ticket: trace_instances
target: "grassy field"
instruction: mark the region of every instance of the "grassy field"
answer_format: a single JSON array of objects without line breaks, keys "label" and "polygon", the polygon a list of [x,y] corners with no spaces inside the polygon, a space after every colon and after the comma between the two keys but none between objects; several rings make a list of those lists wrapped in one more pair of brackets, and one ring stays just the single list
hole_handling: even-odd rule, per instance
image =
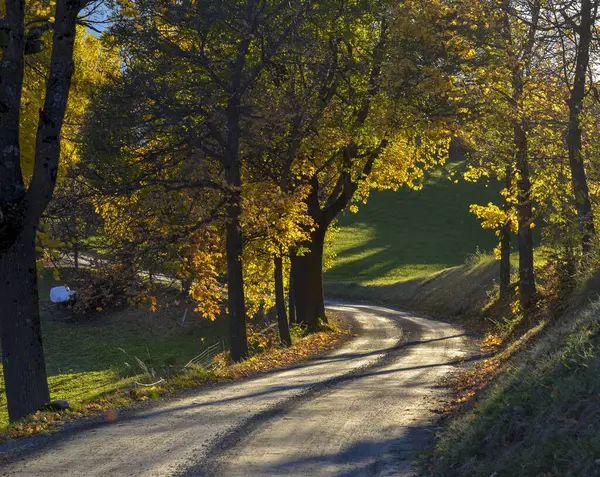
[{"label": "grassy field", "polygon": [[367,204],[361,207],[357,214],[346,212],[339,222],[339,233],[335,236],[331,247],[336,256],[333,267],[325,274],[326,285],[352,284],[363,285],[387,285],[430,275],[435,272],[464,264],[467,257],[477,252],[490,252],[496,245],[496,238],[493,232],[482,229],[478,221],[469,211],[470,204],[485,204],[498,200],[499,183],[492,182],[489,186],[460,181],[457,185],[448,180],[448,170],[458,166],[454,164],[430,174],[422,191],[403,189],[395,193],[390,191],[374,193]]},{"label": "grassy field", "polygon": [[[144,372],[139,361],[160,377],[169,366],[181,367],[209,346],[220,340],[225,334],[225,324],[222,319],[213,323],[202,319],[198,314],[188,312],[185,324],[181,324],[184,308],[175,304],[153,313],[146,308],[129,308],[123,311],[98,313],[92,317],[73,318],[49,302],[48,292],[51,287],[64,282],[55,282],[50,273],[45,273],[40,283],[40,293],[44,344],[52,399],[67,399],[74,407],[127,385]],[[6,403],[5,394],[0,392],[0,427],[7,425]],[[0,389],[4,388],[0,372]],[[151,379],[148,374],[144,379]]]},{"label": "grassy field", "polygon": [[419,191],[405,189],[374,193],[367,204],[361,207],[357,214],[346,213],[339,222],[339,230],[329,247],[335,256],[332,266],[325,276],[325,289],[327,296],[384,303],[440,317],[477,316],[498,276],[498,263],[489,255],[498,242],[494,232],[482,229],[479,222],[469,211],[470,204],[485,204],[498,201],[500,184],[496,182],[475,184],[462,181],[455,183],[448,179],[451,171],[460,172],[462,163],[453,163],[426,176],[423,189]]}]

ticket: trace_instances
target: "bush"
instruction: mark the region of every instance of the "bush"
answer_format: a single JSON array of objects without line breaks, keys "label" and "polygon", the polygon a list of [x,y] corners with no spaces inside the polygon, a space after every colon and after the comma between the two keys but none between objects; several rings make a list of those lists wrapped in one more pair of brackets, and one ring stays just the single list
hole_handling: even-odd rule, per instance
[{"label": "bush", "polygon": [[119,270],[109,269],[101,271],[82,271],[75,279],[75,289],[77,293],[77,298],[71,309],[75,314],[89,314],[109,310],[115,310],[122,309],[133,304],[152,303],[152,299],[149,295],[148,288],[142,281],[139,276],[128,276],[119,272]]}]

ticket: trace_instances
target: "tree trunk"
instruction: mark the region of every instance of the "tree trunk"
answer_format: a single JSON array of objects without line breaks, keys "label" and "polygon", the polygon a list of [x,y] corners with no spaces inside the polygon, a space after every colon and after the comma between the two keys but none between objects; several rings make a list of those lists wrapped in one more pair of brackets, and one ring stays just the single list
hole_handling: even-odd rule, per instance
[{"label": "tree trunk", "polygon": [[501,235],[501,240],[500,245],[501,249],[500,270],[500,300],[504,301],[508,299],[510,287],[511,271],[511,232],[509,224],[505,224],[500,231]]},{"label": "tree trunk", "polygon": [[289,325],[286,312],[284,287],[283,278],[283,267],[282,258],[278,256],[274,257],[275,273],[275,288],[276,306],[280,339],[283,344],[288,347],[292,344],[290,333]]},{"label": "tree trunk", "polygon": [[517,182],[518,194],[518,203],[517,207],[518,217],[519,276],[519,289],[520,303],[523,310],[527,312],[535,306],[537,294],[535,279],[534,262],[534,252],[532,228],[533,224],[533,210],[531,185],[529,173],[527,133],[521,125],[517,124],[514,129],[516,152],[516,164],[519,177]]},{"label": "tree trunk", "polygon": [[79,268],[79,246],[76,244],[75,243],[73,252],[74,258],[74,266],[77,271]]},{"label": "tree trunk", "polygon": [[[507,220],[500,231],[501,237],[500,248],[501,248],[500,271],[500,300],[504,301],[508,299],[511,276],[511,231],[510,222]],[[512,186],[512,173],[511,168],[509,165],[506,169],[506,186],[509,191]],[[504,210],[508,217],[511,205],[506,197],[505,199]]]},{"label": "tree trunk", "polygon": [[248,358],[248,346],[246,330],[246,313],[242,258],[243,248],[243,237],[240,219],[242,207],[241,187],[242,183],[239,154],[241,133],[240,124],[240,101],[239,90],[241,82],[241,70],[245,56],[241,56],[242,64],[234,65],[231,90],[234,94],[228,99],[227,116],[227,130],[226,153],[223,158],[226,180],[231,189],[227,211],[228,218],[226,228],[226,251],[229,313],[230,325],[230,356],[235,363]]},{"label": "tree trunk", "polygon": [[25,1],[5,1],[5,17],[9,41],[3,50],[0,65],[0,279],[4,280],[0,293],[0,305],[2,312],[0,320],[4,376],[9,415],[12,422],[48,404],[49,396],[41,335],[35,249],[36,227],[52,196],[56,182],[60,153],[60,140],[73,70],[73,52],[76,29],[76,19],[84,3],[77,0],[56,2],[53,26],[54,31],[49,71],[46,80],[44,105],[39,114],[33,172],[26,193],[22,175],[20,145],[20,106],[23,88],[24,58],[26,52]]},{"label": "tree trunk", "polygon": [[325,231],[320,227],[313,232],[310,244],[307,244],[308,252],[301,256],[296,256],[292,258],[293,281],[294,295],[296,306],[296,318],[298,323],[307,327],[310,332],[314,332],[318,330],[319,320],[326,321],[323,288],[323,255],[324,247]]},{"label": "tree trunk", "polygon": [[290,266],[290,278],[288,302],[289,304],[289,320],[290,326],[295,325],[297,321],[296,316],[296,309],[294,291],[293,270],[292,272],[293,263],[291,268]]},{"label": "tree trunk", "polygon": [[527,34],[527,40],[520,53],[514,43],[509,15],[510,0],[504,0],[503,5],[504,12],[503,19],[504,24],[503,35],[506,41],[508,57],[512,72],[512,79],[513,137],[515,152],[515,162],[517,181],[517,197],[519,268],[519,298],[521,307],[526,313],[535,306],[537,297],[535,278],[532,229],[533,223],[533,199],[530,176],[528,142],[527,133],[522,115],[523,111],[524,75],[529,67],[537,36],[540,18],[541,0],[535,0],[531,5],[531,21]]},{"label": "tree trunk", "polygon": [[229,318],[231,357],[234,362],[242,361],[248,357],[248,347],[246,331],[246,313],[242,262],[241,258],[243,240],[241,228],[239,220],[239,207],[232,207],[230,211],[230,218],[226,230],[227,271],[228,291]]},{"label": "tree trunk", "polygon": [[38,292],[35,244],[35,227],[28,225],[12,245],[0,253],[0,275],[4,285],[0,287],[1,327],[1,335],[4,376],[9,416],[12,423],[44,407],[50,400],[42,342]]},{"label": "tree trunk", "polygon": [[567,142],[572,179],[579,222],[579,226],[582,237],[582,245],[584,253],[589,252],[592,240],[595,234],[591,201],[589,195],[589,191],[582,152],[582,142],[581,115],[583,104],[585,97],[586,82],[590,56],[590,45],[592,38],[593,19],[592,14],[592,5],[590,0],[582,0],[581,7],[581,20],[579,28],[579,42],[577,50],[577,58],[573,86],[568,104],[570,110],[567,137]]}]

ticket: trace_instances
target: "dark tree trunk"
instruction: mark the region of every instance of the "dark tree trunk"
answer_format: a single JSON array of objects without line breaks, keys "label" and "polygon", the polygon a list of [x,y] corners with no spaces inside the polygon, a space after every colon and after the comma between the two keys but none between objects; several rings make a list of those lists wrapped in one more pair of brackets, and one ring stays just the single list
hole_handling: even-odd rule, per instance
[{"label": "dark tree trunk", "polygon": [[297,321],[296,316],[296,309],[294,292],[293,269],[292,271],[293,263],[290,269],[289,294],[288,298],[289,314],[289,320],[290,326],[295,325]]},{"label": "dark tree trunk", "polygon": [[16,421],[44,407],[50,399],[46,376],[46,371],[43,350],[39,309],[35,244],[35,226],[28,225],[12,246],[0,254],[0,276],[3,282],[0,288],[0,302],[2,306],[1,332],[4,375],[9,416],[11,421]]},{"label": "dark tree trunk", "polygon": [[289,347],[292,343],[286,311],[284,286],[283,279],[283,265],[281,257],[278,256],[274,258],[275,272],[275,288],[276,306],[279,331],[281,341],[284,345]]},{"label": "dark tree trunk", "polygon": [[79,248],[77,244],[76,245],[75,243],[73,252],[74,258],[74,266],[77,271],[79,268]]},{"label": "dark tree trunk", "polygon": [[49,73],[46,80],[44,105],[39,115],[33,174],[26,192],[22,175],[19,138],[20,128],[20,107],[26,48],[24,1],[7,0],[4,20],[8,34],[8,43],[3,50],[0,65],[0,279],[4,281],[0,291],[0,320],[4,373],[9,416],[12,421],[22,418],[48,404],[49,396],[41,335],[35,249],[36,227],[53,194],[57,176],[60,153],[60,139],[73,71],[73,53],[77,16],[83,4],[76,0],[58,0],[56,7]]},{"label": "dark tree trunk", "polygon": [[[248,347],[246,329],[246,310],[242,260],[243,246],[243,235],[240,221],[241,209],[241,195],[239,191],[242,185],[239,158],[240,136],[240,96],[234,95],[229,99],[227,113],[227,145],[224,166],[227,183],[234,189],[230,195],[230,203],[227,210],[228,218],[226,229],[226,249],[230,335],[231,357],[234,362],[242,361],[248,357]],[[235,92],[239,86],[240,78],[234,77],[233,84],[237,86],[232,88]],[[236,74],[241,76],[240,69]]]},{"label": "dark tree trunk", "polygon": [[522,309],[527,312],[535,306],[537,296],[534,265],[534,252],[532,228],[533,224],[533,197],[531,187],[527,131],[523,122],[521,109],[524,91],[524,73],[529,66],[536,41],[540,18],[541,0],[534,0],[531,4],[531,19],[528,29],[526,42],[521,52],[514,44],[509,14],[510,0],[503,0],[503,35],[506,41],[507,51],[512,72],[512,80],[513,136],[515,151],[515,164],[517,179],[517,197],[519,268],[519,298]]},{"label": "dark tree trunk", "polygon": [[[511,231],[510,222],[507,220],[500,231],[501,236],[500,247],[501,251],[500,268],[500,299],[505,300],[508,298],[510,286],[511,274]],[[512,171],[510,165],[506,169],[506,186],[509,191],[512,186]],[[508,217],[511,208],[511,205],[506,197],[505,199],[504,210]]]},{"label": "dark tree trunk", "polygon": [[535,305],[537,295],[534,266],[534,250],[532,229],[533,223],[533,211],[532,196],[528,158],[527,132],[518,124],[514,128],[516,153],[516,164],[519,177],[517,182],[518,194],[518,203],[517,207],[518,219],[519,276],[519,294],[521,307],[526,312],[532,309]]},{"label": "dark tree trunk", "polygon": [[292,267],[293,277],[294,298],[296,303],[296,318],[298,323],[307,327],[310,332],[314,332],[318,330],[319,320],[326,321],[323,288],[323,258],[325,231],[319,228],[313,232],[311,244],[307,244],[309,251],[301,256],[296,256],[292,258],[293,263]]},{"label": "dark tree trunk", "polygon": [[592,208],[582,152],[582,140],[581,117],[582,108],[585,97],[586,82],[590,56],[590,46],[592,39],[593,20],[592,15],[592,4],[590,0],[581,0],[581,21],[579,27],[579,42],[577,50],[577,58],[573,86],[568,104],[570,110],[567,137],[567,142],[572,179],[579,222],[579,226],[582,237],[582,245],[584,253],[589,252],[595,231]]},{"label": "dark tree trunk", "polygon": [[500,266],[500,300],[505,301],[509,296],[511,273],[511,234],[510,225],[505,224],[500,231],[501,235],[500,248],[501,253]]},{"label": "dark tree trunk", "polygon": [[239,207],[232,207],[230,211],[230,218],[226,230],[227,271],[228,293],[229,316],[230,322],[230,335],[231,357],[234,362],[242,361],[248,357],[248,347],[246,331],[246,313],[242,261],[241,259],[242,255],[243,238],[239,218]]},{"label": "dark tree trunk", "polygon": [[[296,319],[299,324],[306,325],[309,331],[317,331],[320,320],[327,322],[325,310],[323,287],[323,259],[325,236],[328,228],[342,211],[348,206],[359,186],[360,182],[370,175],[375,161],[388,145],[387,139],[383,139],[378,146],[371,149],[366,153],[361,152],[358,143],[351,142],[338,151],[343,158],[344,166],[337,179],[335,186],[324,201],[319,198],[320,188],[318,175],[313,175],[310,179],[311,191],[306,200],[309,214],[318,228],[311,235],[311,242],[307,244],[308,252],[301,256],[292,256],[293,289],[294,301],[296,305]],[[380,89],[382,68],[385,58],[385,49],[389,35],[387,23],[384,18],[380,27],[380,37],[373,51],[369,85],[369,96],[356,111],[354,126],[362,126],[368,119],[372,109],[373,101]],[[352,170],[355,163],[362,163],[359,180],[354,180]]]}]

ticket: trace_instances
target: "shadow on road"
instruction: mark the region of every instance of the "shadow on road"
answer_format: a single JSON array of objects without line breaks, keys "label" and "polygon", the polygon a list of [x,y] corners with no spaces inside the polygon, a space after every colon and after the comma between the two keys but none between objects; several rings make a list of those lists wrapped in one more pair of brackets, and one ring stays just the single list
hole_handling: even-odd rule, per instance
[{"label": "shadow on road", "polygon": [[[284,370],[279,369],[253,377],[244,382],[264,379],[275,373],[282,373],[290,370],[309,369],[310,372],[303,375],[304,381],[285,385],[274,385],[263,391],[246,393],[204,403],[199,402],[182,405],[160,401],[146,405],[141,409],[135,406],[121,411],[119,420],[109,420],[103,416],[97,416],[68,425],[61,431],[52,435],[40,436],[13,442],[0,446],[0,465],[10,451],[17,452],[19,460],[34,455],[47,449],[49,445],[56,445],[81,433],[90,432],[103,427],[125,425],[167,415],[181,413],[181,421],[167,429],[159,425],[152,429],[151,433],[175,433],[184,428],[196,425],[191,414],[186,411],[248,400],[263,396],[273,396],[295,390],[299,392],[272,408],[246,419],[242,425],[246,432],[265,420],[283,413],[296,404],[299,400],[310,399],[314,394],[335,386],[340,386],[349,381],[357,381],[371,376],[395,374],[420,369],[455,365],[481,359],[487,356],[476,356],[466,359],[454,359],[447,362],[417,366],[388,368],[391,361],[400,353],[409,352],[412,348],[429,343],[463,338],[466,334],[455,334],[441,338],[405,341],[392,346],[364,352],[342,353],[338,355],[313,358],[308,361]],[[347,462],[357,459],[365,462],[365,473],[361,474],[354,470],[349,474],[339,475],[372,475],[368,470],[374,463],[370,461],[373,455],[382,455],[381,448],[396,449],[389,453],[397,460],[402,454],[402,446],[411,441],[404,438],[388,442],[364,442],[341,451],[341,454],[317,458],[322,459]],[[343,375],[319,381],[319,367],[328,363],[358,360],[375,356],[381,356],[375,362],[353,370]],[[227,408],[219,411],[215,409],[214,419],[218,420],[221,415],[227,414]],[[423,429],[410,430],[426,437],[427,432]],[[236,383],[227,384],[235,394]],[[301,465],[298,459],[288,465]],[[413,332],[412,337],[417,337],[419,332]],[[192,392],[198,393],[203,391],[198,389]],[[229,445],[225,438],[225,449]],[[299,460],[312,459],[308,456]],[[231,435],[235,437],[236,433],[232,431]],[[207,388],[206,392],[210,392],[211,388]]]},{"label": "shadow on road", "polygon": [[341,450],[336,453],[322,455],[317,452],[313,455],[291,456],[285,460],[270,464],[265,464],[256,469],[251,469],[250,475],[280,476],[291,475],[314,475],[317,469],[324,474],[330,475],[326,472],[329,467],[342,470],[332,475],[336,477],[369,477],[377,475],[383,475],[406,476],[413,475],[413,460],[416,453],[423,448],[425,443],[432,435],[434,428],[430,426],[414,426],[408,428],[399,436],[393,439],[361,441]]}]

